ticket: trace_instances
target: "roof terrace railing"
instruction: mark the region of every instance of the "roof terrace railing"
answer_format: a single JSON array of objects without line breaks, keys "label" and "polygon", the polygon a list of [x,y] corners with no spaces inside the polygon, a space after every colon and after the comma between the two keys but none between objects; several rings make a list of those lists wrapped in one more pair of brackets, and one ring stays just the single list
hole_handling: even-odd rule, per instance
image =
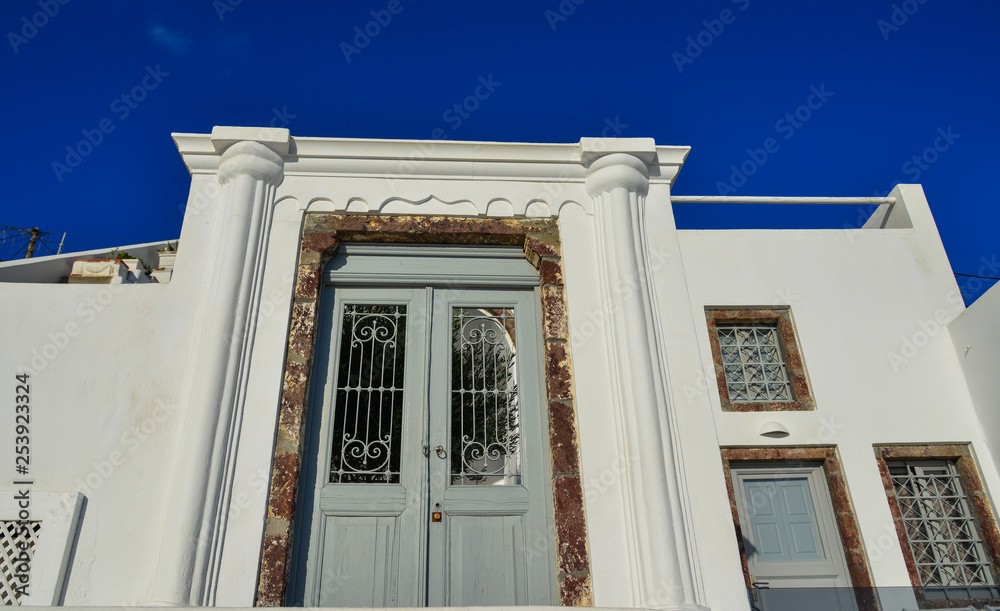
[{"label": "roof terrace railing", "polygon": [[897,198],[893,197],[787,197],[765,196],[691,196],[671,195],[671,202],[676,203],[688,203],[753,204],[835,204],[858,205],[874,205],[893,204],[897,202]]}]

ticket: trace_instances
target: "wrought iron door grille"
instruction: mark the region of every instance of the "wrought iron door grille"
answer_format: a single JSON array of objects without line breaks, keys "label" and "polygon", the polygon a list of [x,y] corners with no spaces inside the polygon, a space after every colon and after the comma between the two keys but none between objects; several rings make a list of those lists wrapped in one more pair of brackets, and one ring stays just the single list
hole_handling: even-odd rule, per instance
[{"label": "wrought iron door grille", "polygon": [[345,304],[343,313],[334,415],[330,483],[399,483],[401,459],[401,440],[406,320],[406,305],[361,305]]},{"label": "wrought iron door grille", "polygon": [[[24,569],[30,567],[30,559],[33,555],[39,532],[41,528],[41,521],[27,521],[28,529],[23,527],[24,523],[14,520],[2,520],[0,524],[0,604],[7,606],[15,606],[20,604],[21,596],[16,589],[20,586],[26,585],[16,575],[24,573]],[[21,566],[18,557],[22,553],[21,545],[26,543],[27,567]]]},{"label": "wrought iron door grille", "polygon": [[495,309],[454,308],[452,314],[452,348],[451,483],[459,485],[520,485],[518,395],[516,374],[515,327],[513,309]]},{"label": "wrought iron door grille", "polygon": [[787,373],[787,368],[780,348],[777,323],[741,323],[731,324],[719,323],[718,336],[730,402],[777,402],[794,400]]},{"label": "wrought iron door grille", "polygon": [[969,507],[967,496],[954,463],[949,461],[895,461],[887,463],[910,547],[925,597],[929,599],[1000,599],[1000,593],[990,560]]}]

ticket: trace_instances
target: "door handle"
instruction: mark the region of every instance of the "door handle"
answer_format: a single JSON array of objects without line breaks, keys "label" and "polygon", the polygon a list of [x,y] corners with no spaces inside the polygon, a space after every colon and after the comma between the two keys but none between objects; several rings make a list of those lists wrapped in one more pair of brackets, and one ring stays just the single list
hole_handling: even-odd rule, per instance
[{"label": "door handle", "polygon": [[435,448],[435,452],[438,457],[443,459],[446,458],[447,454],[443,446],[439,445]]}]

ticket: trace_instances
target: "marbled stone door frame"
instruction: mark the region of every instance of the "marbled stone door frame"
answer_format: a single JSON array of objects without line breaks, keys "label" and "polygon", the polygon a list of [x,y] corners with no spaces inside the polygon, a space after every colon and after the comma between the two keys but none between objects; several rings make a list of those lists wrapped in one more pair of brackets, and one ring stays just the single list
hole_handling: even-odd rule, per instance
[{"label": "marbled stone door frame", "polygon": [[554,220],[455,218],[427,216],[364,216],[329,214],[307,214],[304,226],[294,293],[282,392],[255,606],[285,606],[299,481],[303,456],[303,425],[308,404],[309,381],[316,345],[317,310],[324,266],[335,254],[340,242],[521,245],[528,261],[539,270],[540,281],[546,394],[552,474],[552,486],[559,602],[565,606],[592,606],[593,601],[584,507],[566,310],[558,222]]}]

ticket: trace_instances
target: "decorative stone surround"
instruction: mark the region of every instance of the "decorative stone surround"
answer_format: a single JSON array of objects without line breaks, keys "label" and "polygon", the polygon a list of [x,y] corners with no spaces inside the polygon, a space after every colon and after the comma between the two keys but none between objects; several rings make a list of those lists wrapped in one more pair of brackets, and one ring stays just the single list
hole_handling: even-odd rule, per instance
[{"label": "decorative stone surround", "polygon": [[[745,412],[770,411],[807,411],[816,409],[789,309],[777,307],[770,309],[706,308],[706,316],[722,411]],[[786,365],[795,400],[784,402],[730,402],[729,395],[718,335],[718,323],[776,323],[780,346]]]},{"label": "decorative stone surround", "polygon": [[960,475],[976,523],[995,571],[1000,565],[1000,531],[969,446],[965,444],[942,444],[937,445],[875,445],[874,449],[878,466],[912,586],[920,608],[957,608],[970,606],[978,608],[985,604],[1000,606],[1000,600],[926,600],[909,543],[901,513],[886,462],[896,459],[953,460]]},{"label": "decorative stone surround", "polygon": [[873,581],[858,524],[835,447],[758,447],[754,448],[722,448],[721,453],[735,530],[739,546],[746,588],[751,589],[747,558],[732,480],[731,462],[781,462],[789,466],[805,463],[821,463],[826,477],[837,525],[842,541],[849,574],[860,611],[878,611]]},{"label": "decorative stone surround", "polygon": [[307,391],[315,352],[318,301],[323,267],[335,254],[340,242],[361,242],[523,245],[526,259],[539,270],[541,287],[544,357],[555,526],[556,557],[560,604],[566,606],[592,606],[593,602],[577,432],[558,226],[555,220],[465,219],[406,216],[383,217],[308,213],[304,227],[292,313],[257,592],[255,606],[284,606],[292,551],[292,537],[303,451],[305,414],[309,400]]}]

